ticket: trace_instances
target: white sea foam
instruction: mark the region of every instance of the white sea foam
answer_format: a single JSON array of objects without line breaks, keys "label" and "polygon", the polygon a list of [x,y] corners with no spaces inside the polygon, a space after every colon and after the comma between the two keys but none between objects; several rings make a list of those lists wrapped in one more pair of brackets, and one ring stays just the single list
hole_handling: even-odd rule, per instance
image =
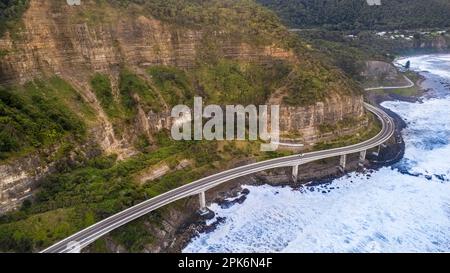
[{"label": "white sea foam", "polygon": [[404,57],[400,58],[395,61],[396,64],[405,65],[408,60],[411,62],[411,68],[416,71],[425,72],[445,78],[450,79],[450,72],[449,68],[450,64],[450,54],[439,54],[437,55],[424,55],[409,57]]},{"label": "white sea foam", "polygon": [[402,132],[406,145],[404,162],[407,168],[413,173],[427,175],[433,175],[433,174],[450,176],[450,156],[450,147],[449,143],[450,139],[450,98],[444,99],[432,99],[426,100],[422,103],[394,102],[383,102],[383,106],[392,110],[401,116],[407,123],[407,128]]},{"label": "white sea foam", "polygon": [[[313,192],[304,192],[294,191],[288,187],[280,188],[265,186],[257,187],[249,186],[250,193],[247,200],[241,205],[236,205],[228,209],[221,209],[215,205],[211,207],[221,216],[227,218],[225,224],[220,225],[216,231],[196,238],[184,251],[189,252],[356,252],[441,251],[449,250],[450,242],[450,187],[446,184],[427,181],[417,177],[403,175],[388,168],[384,168],[368,179],[362,175],[352,174],[350,178],[342,178],[335,181],[332,185],[315,187]],[[329,187],[335,188],[328,192]]]},{"label": "white sea foam", "polygon": [[[225,210],[213,203],[210,208],[219,216],[227,218],[225,223],[220,224],[215,231],[207,234],[200,234],[185,248],[183,252],[435,252],[450,251],[450,167],[450,97],[437,99],[427,99],[423,103],[395,102],[386,102],[382,105],[397,113],[407,122],[408,126],[403,132],[406,145],[405,157],[402,161],[391,168],[385,167],[369,176],[353,173],[346,177],[334,180],[330,185],[308,187],[303,191],[295,191],[288,187],[283,188],[267,186],[246,186],[251,191],[244,204],[237,204]],[[412,68],[450,79],[450,55],[429,55],[403,59],[398,62],[411,60]]]}]

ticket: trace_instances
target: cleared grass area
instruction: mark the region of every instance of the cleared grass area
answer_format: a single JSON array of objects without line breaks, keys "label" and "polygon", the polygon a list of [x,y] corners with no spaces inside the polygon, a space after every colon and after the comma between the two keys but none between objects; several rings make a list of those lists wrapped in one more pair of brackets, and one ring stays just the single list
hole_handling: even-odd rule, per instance
[{"label": "cleared grass area", "polygon": [[397,89],[381,90],[377,90],[371,91],[369,92],[373,92],[377,94],[384,95],[394,94],[397,95],[407,97],[419,96],[421,94],[421,90],[422,90],[419,86],[415,85],[414,87]]},{"label": "cleared grass area", "polygon": [[422,87],[416,84],[423,78],[419,74],[413,71],[408,71],[404,73],[403,74],[411,80],[415,84],[413,87],[409,88],[390,90],[389,91],[395,94],[408,97],[409,96],[417,96],[421,95]]},{"label": "cleared grass area", "polygon": [[389,92],[398,95],[407,97],[412,96],[416,96],[420,95],[420,88],[416,86],[414,86],[414,87],[402,89],[396,89],[387,91]]}]

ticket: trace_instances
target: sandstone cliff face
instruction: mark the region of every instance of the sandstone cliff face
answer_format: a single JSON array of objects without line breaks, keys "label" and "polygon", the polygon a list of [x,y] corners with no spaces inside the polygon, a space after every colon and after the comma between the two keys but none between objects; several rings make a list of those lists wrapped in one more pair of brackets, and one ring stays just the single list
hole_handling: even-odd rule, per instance
[{"label": "sandstone cliff face", "polygon": [[[94,72],[101,72],[110,75],[113,86],[117,86],[118,74],[121,66],[126,66],[136,71],[152,65],[168,65],[184,68],[193,67],[208,43],[202,30],[182,29],[142,15],[134,17],[129,14],[119,14],[117,10],[107,5],[99,7],[94,1],[84,1],[81,6],[70,6],[61,1],[49,0],[31,0],[29,8],[23,18],[23,26],[18,33],[7,33],[0,41],[0,50],[7,53],[0,61],[0,83],[23,83],[39,76],[57,74],[74,86],[98,114],[98,125],[94,134],[100,144],[106,152],[119,154],[120,159],[133,154],[129,137],[115,135],[111,124],[88,84],[90,78]],[[274,45],[256,46],[228,39],[225,33],[216,33],[218,46],[216,54],[225,58],[231,58],[247,61],[263,62],[273,58],[295,60],[293,53],[282,49]],[[150,124],[146,126],[141,122],[136,122],[137,130],[148,135],[152,134],[146,129],[155,127],[163,128],[157,124],[163,124],[171,109],[166,109],[165,113],[161,113],[162,119],[158,121],[153,113],[149,113],[148,120]],[[94,22],[87,14],[96,12],[105,17]],[[127,135],[136,133],[135,129]]]},{"label": "sandstone cliff face", "polygon": [[[117,71],[119,65],[125,64],[129,66],[146,66],[158,64],[186,67],[194,66],[199,52],[204,46],[205,40],[201,30],[174,28],[167,24],[154,19],[142,16],[133,17],[128,15],[121,16],[114,10],[108,10],[108,18],[98,22],[92,23],[87,19],[80,19],[79,13],[85,12],[95,6],[94,1],[84,1],[82,6],[74,7],[48,0],[31,0],[29,9],[23,17],[24,27],[20,33],[14,33],[14,40],[9,33],[0,40],[0,49],[9,52],[0,64],[0,77],[1,82],[18,80],[22,82],[29,80],[45,72],[60,74],[73,78],[84,80],[91,75],[92,71],[101,71],[111,73]],[[262,60],[267,57],[286,58],[293,57],[292,53],[273,46],[265,46],[257,47],[234,41],[224,40],[218,52],[225,57],[236,58],[243,60]],[[217,32],[217,39],[221,39],[221,34]]]},{"label": "sandstone cliff face", "polygon": [[[80,6],[68,6],[65,1],[47,0],[31,0],[29,8],[23,18],[23,25],[18,32],[8,33],[0,39],[0,50],[8,54],[0,58],[0,83],[22,83],[44,75],[58,75],[73,85],[83,98],[96,112],[98,121],[91,133],[106,153],[115,153],[119,155],[119,159],[128,157],[134,154],[130,136],[145,133],[150,139],[155,132],[164,128],[169,129],[172,122],[169,109],[165,109],[159,113],[151,112],[146,113],[140,110],[132,128],[121,136],[116,134],[111,123],[88,84],[93,72],[101,72],[110,76],[116,94],[118,75],[121,67],[125,66],[138,73],[143,68],[154,65],[169,65],[187,69],[194,67],[208,45],[208,39],[203,30],[174,27],[168,24],[143,15],[132,16],[106,5],[99,7],[95,0],[84,0]],[[281,129],[285,132],[294,132],[300,135],[305,143],[315,143],[323,138],[318,131],[318,126],[323,123],[335,124],[347,117],[361,118],[364,114],[362,96],[345,96],[336,94],[323,101],[307,107],[281,107]],[[39,177],[49,170],[36,169],[36,165],[20,160],[0,166],[0,201],[5,209],[16,207],[17,200],[21,200],[29,194]],[[261,63],[276,59],[280,59],[294,63],[299,61],[293,52],[283,49],[275,44],[257,45],[234,39],[225,33],[215,33],[215,54],[221,57]],[[355,124],[353,128],[359,128],[362,124]]]},{"label": "sandstone cliff face", "polygon": [[84,145],[77,147],[64,157],[58,157],[58,151],[60,147],[56,145],[14,160],[11,160],[6,163],[0,164],[0,215],[11,210],[19,208],[23,201],[32,196],[34,192],[43,178],[48,175],[56,172],[60,166],[75,166],[80,165],[82,161],[99,155],[102,152],[96,148],[94,143],[87,143]]},{"label": "sandstone cliff face", "polygon": [[54,171],[55,162],[45,162],[40,156],[33,154],[20,159],[8,164],[0,165],[0,215],[8,211],[18,208],[24,200],[30,197],[38,184],[40,179],[46,175]]},{"label": "sandstone cliff face", "polygon": [[370,88],[382,86],[405,86],[409,84],[409,83],[402,74],[398,72],[398,69],[394,67],[391,63],[380,61],[367,61],[361,74],[362,78],[364,79],[363,86],[366,88]]},{"label": "sandstone cliff face", "polygon": [[[205,38],[201,30],[179,29],[154,19],[142,16],[136,18],[119,14],[114,10],[107,10],[108,18],[94,24],[87,19],[79,19],[79,14],[94,7],[92,1],[84,1],[82,6],[76,7],[47,0],[31,0],[29,9],[24,16],[24,27],[20,33],[14,33],[14,40],[9,33],[0,40],[0,49],[9,53],[0,61],[0,82],[26,82],[44,73],[59,74],[75,86],[93,106],[98,113],[105,132],[101,142],[106,150],[112,146],[119,146],[109,123],[87,83],[93,72],[102,72],[112,75],[113,80],[117,74],[119,67],[124,64],[138,68],[157,64],[170,65],[185,68],[194,66],[205,45]],[[301,130],[327,120],[334,121],[342,119],[346,115],[360,116],[362,112],[361,98],[356,98],[337,96],[311,107],[301,108],[286,108],[284,116],[295,115],[311,122],[286,121],[287,130]],[[237,41],[226,39],[226,35],[218,33],[217,38],[221,46],[217,50],[220,55],[226,58],[263,62],[274,58],[297,62],[292,52],[284,50],[274,45],[256,46]],[[169,127],[168,112],[159,114],[148,113],[149,130]],[[340,110],[332,111],[333,107],[347,109],[340,114],[336,115]],[[297,115],[291,111],[298,111]]]},{"label": "sandstone cliff face", "polygon": [[280,112],[280,129],[282,133],[293,133],[300,137],[297,139],[307,146],[322,141],[329,139],[329,135],[321,133],[318,125],[322,124],[333,125],[347,118],[351,118],[358,121],[357,123],[344,125],[350,130],[345,133],[350,134],[355,132],[363,126],[367,125],[367,120],[364,119],[363,97],[359,96],[354,97],[346,96],[340,96],[336,94],[328,98],[323,102],[319,102],[314,105],[306,107],[281,107]]},{"label": "sandstone cliff face", "polygon": [[446,35],[432,36],[433,37],[428,36],[416,38],[408,40],[404,39],[400,40],[395,40],[395,44],[392,47],[393,51],[397,53],[402,55],[407,54],[411,54],[411,53],[415,54],[418,52],[447,52],[450,48],[450,37],[447,33]]},{"label": "sandstone cliff face", "polygon": [[399,74],[396,68],[391,64],[385,62],[379,61],[367,61],[365,65],[365,71],[361,72],[363,73],[361,74],[367,77],[381,77],[385,75],[390,78],[395,78]]},{"label": "sandstone cliff face", "polygon": [[[26,158],[9,165],[0,165],[0,214],[18,207],[22,202],[26,198],[31,194],[33,186],[41,176],[47,173],[47,169],[40,167],[36,158],[30,157],[32,158]],[[34,173],[29,171],[34,170]]]},{"label": "sandstone cliff face", "polygon": [[434,38],[426,40],[425,41],[421,39],[415,40],[412,46],[415,49],[433,50],[438,51],[446,51],[450,48],[450,44],[449,43],[450,37],[446,36],[439,36]]}]

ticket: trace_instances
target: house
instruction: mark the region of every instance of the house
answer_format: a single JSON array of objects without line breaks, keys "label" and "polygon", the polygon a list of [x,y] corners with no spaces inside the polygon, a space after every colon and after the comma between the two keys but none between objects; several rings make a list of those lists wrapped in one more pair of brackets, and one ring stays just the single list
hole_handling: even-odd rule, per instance
[{"label": "house", "polygon": [[381,5],[381,0],[366,0],[367,4],[370,6],[379,5],[377,6]]},{"label": "house", "polygon": [[68,5],[73,6],[77,6],[81,5],[81,0],[66,0]]}]

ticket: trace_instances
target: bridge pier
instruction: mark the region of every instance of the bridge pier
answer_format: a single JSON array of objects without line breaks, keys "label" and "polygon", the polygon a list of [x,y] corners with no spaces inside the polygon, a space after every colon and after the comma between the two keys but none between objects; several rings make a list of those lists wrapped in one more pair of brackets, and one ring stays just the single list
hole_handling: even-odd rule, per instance
[{"label": "bridge pier", "polygon": [[201,192],[200,194],[199,192],[199,198],[200,212],[203,212],[207,210],[206,205],[206,203],[205,192]]},{"label": "bridge pier", "polygon": [[365,150],[360,152],[360,156],[359,158],[360,162],[364,162],[366,158],[367,151]]},{"label": "bridge pier", "polygon": [[365,151],[361,151],[359,157],[359,161],[358,166],[362,167],[362,168],[364,167],[364,163],[366,159],[367,151],[368,150],[363,150]]},{"label": "bridge pier", "polygon": [[297,182],[298,176],[298,171],[299,165],[294,165],[292,168],[292,178],[294,182]]},{"label": "bridge pier", "polygon": [[374,154],[373,155],[377,157],[379,156],[382,146],[384,149],[386,146],[387,145],[381,144],[377,147],[377,151],[372,153]]},{"label": "bridge pier", "polygon": [[346,165],[346,161],[347,155],[345,154],[343,155],[341,155],[340,158],[340,164],[339,168],[340,168],[342,172],[345,172]]}]

